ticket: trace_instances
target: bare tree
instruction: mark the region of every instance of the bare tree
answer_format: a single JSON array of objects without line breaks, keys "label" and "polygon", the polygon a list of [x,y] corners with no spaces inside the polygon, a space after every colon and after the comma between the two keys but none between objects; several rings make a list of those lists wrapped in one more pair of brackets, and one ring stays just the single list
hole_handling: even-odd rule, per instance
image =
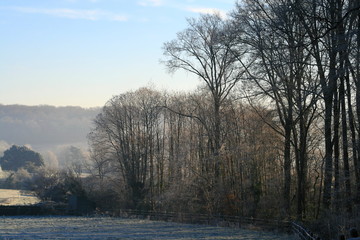
[{"label": "bare tree", "polygon": [[206,126],[212,129],[211,134],[211,147],[213,155],[215,159],[215,173],[218,177],[220,165],[217,158],[222,144],[221,139],[221,117],[220,113],[222,105],[235,86],[240,80],[243,73],[237,60],[238,55],[234,55],[237,45],[234,37],[230,35],[229,26],[228,22],[222,19],[218,13],[214,15],[201,15],[199,19],[188,19],[188,28],[178,34],[175,40],[165,43],[163,47],[164,55],[167,59],[163,62],[170,71],[173,72],[180,69],[192,73],[205,83],[212,96],[213,104],[213,110],[211,126]]},{"label": "bare tree", "polygon": [[[359,59],[353,58],[357,54],[353,47],[356,46],[356,37],[353,33],[359,30],[355,23],[359,12],[359,5],[358,1],[349,1],[333,0],[327,1],[317,0],[295,1],[293,7],[299,18],[309,40],[307,47],[312,54],[315,61],[324,105],[324,124],[325,146],[325,168],[324,189],[322,201],[325,210],[331,210],[331,205],[333,200],[337,201],[340,199],[333,199],[332,189],[333,183],[335,192],[339,191],[339,168],[340,148],[342,147],[343,153],[342,158],[344,162],[344,174],[349,178],[347,131],[348,126],[346,116],[348,111],[352,137],[353,149],[358,148],[355,143],[356,141],[354,131],[355,129],[351,103],[351,89],[350,78],[356,83],[357,75],[355,69]],[[358,152],[353,150],[354,164],[356,166],[358,162]],[[346,195],[350,198],[350,183],[346,182]],[[340,128],[342,132],[342,146],[340,144]],[[347,107],[345,103],[346,97],[348,102]],[[358,101],[356,108],[359,108]],[[345,90],[345,81],[346,85],[347,90]]]},{"label": "bare tree", "polygon": [[249,91],[250,99],[263,102],[264,107],[267,102],[277,113],[279,125],[274,125],[274,121],[270,124],[276,132],[283,136],[284,167],[284,207],[286,212],[290,215],[290,194],[292,174],[291,169],[293,160],[292,155],[295,159],[298,186],[297,190],[298,216],[301,217],[305,208],[305,202],[307,179],[307,145],[309,128],[315,116],[316,110],[316,102],[318,98],[317,85],[312,76],[314,70],[310,67],[311,53],[304,48],[306,38],[297,16],[292,9],[291,1],[284,1],[260,0],[258,1],[248,1],[244,4],[237,4],[237,10],[233,13],[234,24],[238,25],[242,24],[242,28],[246,28],[240,41],[249,48],[252,65],[247,70]]},{"label": "bare tree", "polygon": [[[155,157],[156,131],[159,126],[159,114],[161,110],[161,95],[155,91],[147,89],[140,89],[135,92],[131,92],[114,97],[108,101],[102,112],[98,115],[94,122],[96,126],[91,134],[94,142],[102,144],[102,151],[107,153],[113,163],[113,166],[117,168],[130,192],[130,200],[133,201],[133,207],[139,207],[148,192],[152,191],[154,178],[155,161]],[[99,148],[93,148],[93,152],[99,150]],[[102,166],[98,166],[99,171],[102,171]],[[98,163],[104,163],[103,160]]]}]

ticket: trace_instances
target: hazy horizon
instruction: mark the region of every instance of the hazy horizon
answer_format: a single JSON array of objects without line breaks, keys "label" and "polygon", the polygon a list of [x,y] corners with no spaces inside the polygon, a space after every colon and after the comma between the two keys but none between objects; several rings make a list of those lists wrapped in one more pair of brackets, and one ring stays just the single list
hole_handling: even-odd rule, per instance
[{"label": "hazy horizon", "polygon": [[100,111],[100,108],[84,108],[75,106],[57,107],[48,105],[44,106],[6,105],[0,104],[0,155],[7,149],[13,145],[28,146],[35,151],[41,153],[47,162],[51,162],[56,163],[60,162],[60,155],[68,148],[73,146],[85,152],[88,151],[87,136],[91,130],[93,120]]}]

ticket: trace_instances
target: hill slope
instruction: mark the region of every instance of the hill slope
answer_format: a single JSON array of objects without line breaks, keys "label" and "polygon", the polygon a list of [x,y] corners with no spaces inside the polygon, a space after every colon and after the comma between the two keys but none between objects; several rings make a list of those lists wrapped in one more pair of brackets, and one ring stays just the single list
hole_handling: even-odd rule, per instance
[{"label": "hill slope", "polygon": [[94,108],[86,109],[79,107],[30,106],[18,105],[0,105],[0,155],[13,144],[21,146],[24,145],[30,145],[32,149],[45,155],[54,156],[58,155],[59,147],[70,146],[74,146],[87,150],[87,135],[90,131],[93,120],[100,111],[100,108]]},{"label": "hill slope", "polygon": [[20,145],[29,144],[33,146],[53,145],[68,144],[82,142],[86,142],[86,136],[89,132],[92,120],[99,113],[99,108],[85,109],[78,107],[64,107],[42,106],[5,105],[0,105],[0,140]]}]

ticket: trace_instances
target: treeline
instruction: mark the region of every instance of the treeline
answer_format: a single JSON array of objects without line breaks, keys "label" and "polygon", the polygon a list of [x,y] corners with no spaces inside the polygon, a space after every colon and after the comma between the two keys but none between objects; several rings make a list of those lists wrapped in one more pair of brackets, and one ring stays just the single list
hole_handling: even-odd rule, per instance
[{"label": "treeline", "polygon": [[251,107],[229,99],[220,110],[221,118],[220,147],[214,155],[215,143],[213,133],[215,127],[211,105],[212,97],[206,90],[192,94],[168,95],[145,87],[134,92],[130,92],[116,96],[109,100],[95,120],[95,126],[89,137],[91,148],[92,174],[98,184],[92,184],[97,190],[93,189],[100,200],[109,201],[104,191],[116,194],[112,207],[167,211],[174,211],[251,216],[274,217],[281,213],[282,203],[278,197],[281,193],[282,180],[282,160],[280,148],[281,139],[263,120],[273,121],[271,111],[265,109],[254,111]]},{"label": "treeline", "polygon": [[313,220],[320,219],[328,235],[337,230],[337,226],[346,227],[355,223],[359,213],[360,193],[360,47],[360,1],[326,0],[245,0],[238,3],[228,18],[224,19],[217,15],[202,15],[197,19],[188,19],[188,28],[178,33],[177,38],[164,44],[164,64],[170,71],[183,70],[198,77],[202,83],[199,92],[188,94],[167,94],[148,89],[142,89],[116,96],[109,100],[95,120],[94,128],[89,136],[93,162],[94,192],[106,192],[114,197],[112,206],[159,210],[202,212],[217,214],[234,214],[243,216],[293,218],[301,220]]}]

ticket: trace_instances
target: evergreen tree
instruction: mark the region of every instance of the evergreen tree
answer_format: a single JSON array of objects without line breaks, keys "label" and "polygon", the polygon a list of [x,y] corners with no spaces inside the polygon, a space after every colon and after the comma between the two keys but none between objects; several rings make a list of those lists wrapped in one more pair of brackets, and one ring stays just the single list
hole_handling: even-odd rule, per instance
[{"label": "evergreen tree", "polygon": [[21,168],[23,168],[29,171],[29,172],[33,172],[36,168],[44,165],[44,162],[42,156],[38,153],[33,151],[27,147],[25,146],[19,146],[13,145],[11,148],[5,151],[3,157],[0,158],[0,164],[2,169],[6,171],[16,171]]}]

